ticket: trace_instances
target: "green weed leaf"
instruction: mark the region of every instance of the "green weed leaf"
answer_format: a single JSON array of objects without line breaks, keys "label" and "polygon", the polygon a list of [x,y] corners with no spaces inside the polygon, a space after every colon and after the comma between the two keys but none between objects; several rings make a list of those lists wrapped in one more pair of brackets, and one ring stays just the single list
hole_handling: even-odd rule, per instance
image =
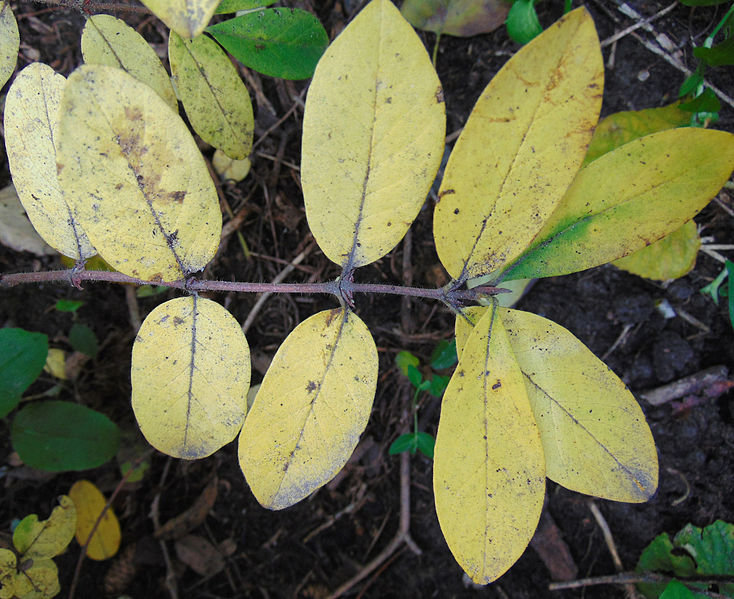
[{"label": "green weed leaf", "polygon": [[515,0],[507,15],[506,24],[508,35],[517,43],[524,45],[542,33],[542,29],[534,5],[536,0]]},{"label": "green weed leaf", "polygon": [[419,360],[416,356],[411,353],[407,351],[400,351],[396,356],[395,360],[396,364],[401,372],[404,376],[408,376],[408,371],[410,366],[417,368],[420,364]]},{"label": "green weed leaf", "polygon": [[695,595],[683,584],[676,580],[672,580],[666,587],[664,591],[660,596],[660,599],[695,599]]},{"label": "green weed leaf", "polygon": [[55,309],[61,312],[70,312],[75,313],[85,302],[78,300],[65,300],[61,299],[63,300],[58,300],[54,306]]},{"label": "green weed leaf", "polygon": [[431,355],[430,362],[430,366],[435,370],[441,370],[452,367],[457,363],[458,359],[456,351],[456,343],[455,339],[447,340],[444,339],[439,341]]},{"label": "green weed leaf", "polygon": [[706,87],[700,95],[691,100],[680,104],[680,109],[690,112],[709,112],[713,113],[718,112],[721,108],[721,104],[717,96],[711,89]]},{"label": "green weed leaf", "polygon": [[69,335],[69,342],[73,349],[82,353],[92,358],[96,357],[98,350],[98,342],[96,336],[90,327],[79,323],[74,323],[71,328]]},{"label": "green weed leaf", "polygon": [[262,7],[266,7],[276,2],[278,0],[221,0],[214,14],[227,14],[236,12],[240,10],[250,10]]},{"label": "green weed leaf", "polygon": [[703,47],[698,47],[694,48],[694,56],[709,66],[715,67],[718,66],[729,66],[734,65],[734,37],[730,37],[722,42],[710,48]]},{"label": "green weed leaf", "polygon": [[3,349],[0,359],[0,417],[4,417],[16,407],[27,388],[33,383],[43,370],[48,354],[48,337],[44,334],[26,331],[18,328],[2,328],[0,332],[0,345]]},{"label": "green weed leaf", "polygon": [[430,459],[434,459],[435,438],[427,432],[420,431],[416,434],[415,441],[417,450],[418,450]]},{"label": "green weed leaf", "polygon": [[415,452],[416,444],[416,438],[414,433],[406,433],[399,436],[390,446],[388,451],[389,455],[395,455],[407,451]]},{"label": "green weed leaf", "polygon": [[424,383],[422,374],[416,367],[410,364],[407,369],[407,375],[412,385],[420,391]]},{"label": "green weed leaf", "polygon": [[439,375],[435,375],[430,381],[430,385],[427,390],[432,396],[437,397],[441,397],[447,386],[451,377]]}]

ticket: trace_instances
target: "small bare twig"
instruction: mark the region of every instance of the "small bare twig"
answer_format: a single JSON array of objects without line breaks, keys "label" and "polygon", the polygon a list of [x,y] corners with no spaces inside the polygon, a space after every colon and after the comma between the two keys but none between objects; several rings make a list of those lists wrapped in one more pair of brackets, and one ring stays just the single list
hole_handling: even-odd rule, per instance
[{"label": "small bare twig", "polygon": [[689,395],[696,394],[713,384],[723,382],[728,380],[729,372],[727,367],[723,365],[718,365],[706,369],[662,386],[640,393],[639,397],[652,405],[658,406]]},{"label": "small bare twig", "polygon": [[[734,577],[728,576],[710,577],[688,577],[684,578],[668,576],[651,572],[642,574],[633,572],[624,572],[612,575],[592,577],[565,582],[554,582],[549,584],[549,590],[553,591],[580,588],[597,585],[612,584],[622,585],[642,583],[667,584],[673,580],[677,580],[686,586],[694,582],[708,584],[720,584],[724,582],[734,582]],[[726,595],[691,587],[695,592],[714,599],[726,599]]]}]

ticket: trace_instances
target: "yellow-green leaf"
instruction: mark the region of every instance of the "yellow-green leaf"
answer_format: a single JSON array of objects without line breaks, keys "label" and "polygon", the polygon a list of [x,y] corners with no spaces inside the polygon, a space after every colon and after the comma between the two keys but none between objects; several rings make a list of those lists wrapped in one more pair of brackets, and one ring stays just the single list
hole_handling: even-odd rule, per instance
[{"label": "yellow-green leaf", "polygon": [[456,370],[444,394],[435,446],[433,479],[436,509],[441,529],[455,558],[474,582],[486,584],[498,578],[518,559],[528,545],[537,525],[543,503],[545,488],[544,458],[537,427],[528,400],[522,375],[510,347],[507,332],[489,307],[466,341]]},{"label": "yellow-green leaf", "polygon": [[225,181],[229,180],[236,182],[242,181],[249,173],[251,166],[249,158],[245,158],[240,160],[231,159],[221,150],[217,148],[212,157],[212,166],[217,174]]},{"label": "yellow-green leaf", "polygon": [[241,429],[246,413],[246,396],[250,380],[250,357],[248,344],[240,326],[231,314],[216,302],[194,296],[174,299],[159,306],[148,315],[138,333],[132,351],[132,405],[139,425],[148,442],[162,452],[175,457],[194,459],[206,457],[234,439]]},{"label": "yellow-green leaf", "polygon": [[106,499],[99,489],[92,483],[86,480],[81,480],[74,483],[69,492],[71,498],[76,506],[77,512],[77,520],[75,534],[78,543],[82,546],[87,542],[86,556],[94,560],[104,560],[109,559],[117,553],[121,540],[121,532],[118,520],[112,508],[108,508],[100,519],[101,514],[107,503]]},{"label": "yellow-green leaf", "polygon": [[556,210],[538,235],[534,244],[506,272],[505,279],[557,276],[582,270],[621,258],[651,244],[679,228],[705,206],[728,179],[734,167],[734,135],[726,132],[694,128],[683,128],[663,131],[637,139],[605,154],[581,169]]},{"label": "yellow-green leaf", "polygon": [[252,146],[254,123],[253,110],[248,92],[231,61],[219,45],[207,36],[202,35],[187,41],[175,33],[171,32],[168,45],[169,59],[174,80],[186,113],[194,129],[206,143],[223,150],[230,158],[241,160],[248,155]]},{"label": "yellow-green leaf", "polygon": [[547,477],[572,490],[617,501],[645,502],[656,492],[658,476],[657,454],[652,436],[639,405],[621,380],[600,360],[567,330],[555,323],[539,316],[518,310],[501,309],[500,314],[507,330],[512,348],[523,374],[535,419],[539,427],[546,460]]},{"label": "yellow-green leaf", "polygon": [[40,63],[32,63],[17,75],[7,95],[4,120],[6,148],[10,170],[16,190],[32,224],[41,237],[52,247],[63,254],[77,260],[88,258],[96,253],[78,219],[69,200],[61,189],[57,175],[59,124],[59,107],[66,80],[47,65]]},{"label": "yellow-green leaf", "polygon": [[56,565],[52,559],[33,559],[28,567],[21,572],[17,572],[13,583],[14,595],[20,599],[49,599],[56,596],[60,591],[60,586],[58,578],[58,570]]},{"label": "yellow-green leaf", "polygon": [[181,36],[187,38],[193,38],[201,34],[213,15],[220,0],[140,0],[146,6],[172,30]]},{"label": "yellow-green leaf", "polygon": [[174,111],[178,112],[178,103],[170,78],[154,50],[136,30],[129,26],[125,22],[110,15],[98,14],[89,17],[82,33],[81,46],[84,61],[89,64],[101,64],[122,69],[140,81],[153,88]]},{"label": "yellow-green leaf", "polygon": [[425,48],[413,29],[389,0],[372,0],[331,45],[318,63],[308,94],[304,117],[302,155],[302,183],[308,222],[318,244],[330,260],[348,268],[369,264],[386,254],[401,240],[423,204],[442,157],[445,131],[445,116],[442,90]]},{"label": "yellow-green leaf", "polygon": [[10,77],[15,69],[18,55],[20,41],[17,23],[8,0],[0,0],[0,87],[3,87]]},{"label": "yellow-green leaf", "polygon": [[695,265],[697,253],[701,245],[701,241],[697,231],[696,223],[692,219],[675,231],[641,250],[611,263],[616,267],[645,278],[657,280],[667,280],[682,277],[692,270]]},{"label": "yellow-green leaf", "polygon": [[66,380],[68,377],[66,373],[66,352],[57,348],[49,348],[48,354],[44,368],[44,370],[60,380]]},{"label": "yellow-green leaf", "polygon": [[23,559],[51,558],[63,552],[73,537],[77,516],[74,504],[69,497],[62,494],[59,498],[59,506],[55,507],[47,520],[39,521],[37,515],[33,514],[26,516],[18,525],[13,534],[13,543],[16,549]]},{"label": "yellow-green leaf", "polygon": [[282,509],[299,501],[332,479],[348,460],[367,424],[376,388],[378,361],[375,344],[366,326],[354,313],[341,309],[318,312],[300,324],[286,339],[277,352],[249,412],[239,440],[239,461],[247,481],[260,504],[270,509]]},{"label": "yellow-green leaf", "polygon": [[514,55],[493,79],[481,95],[449,159],[434,216],[434,235],[439,258],[452,277],[459,279],[488,274],[517,257],[531,243],[559,202],[581,164],[600,111],[603,82],[603,63],[594,23],[584,7],[569,13]]},{"label": "yellow-green leaf", "polygon": [[468,37],[492,31],[503,24],[507,16],[511,3],[506,0],[405,0],[401,6],[401,13],[416,28],[440,34]]},{"label": "yellow-green leaf", "polygon": [[185,124],[152,89],[121,70],[103,65],[82,65],[71,74],[63,94],[58,152],[60,182],[86,232],[103,258],[115,269],[127,275],[147,280],[173,281],[203,268],[216,252],[221,234],[221,216],[217,194],[206,164]]},{"label": "yellow-green leaf", "polygon": [[17,562],[15,554],[8,549],[0,548],[0,599],[11,599],[15,594],[15,579],[17,571],[16,568]]}]

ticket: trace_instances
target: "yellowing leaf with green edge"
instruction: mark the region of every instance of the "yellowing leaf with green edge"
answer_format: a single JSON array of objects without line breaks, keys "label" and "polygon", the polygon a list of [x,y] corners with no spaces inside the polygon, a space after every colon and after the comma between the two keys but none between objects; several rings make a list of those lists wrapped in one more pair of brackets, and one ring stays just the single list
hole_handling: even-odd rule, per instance
[{"label": "yellowing leaf with green edge", "polygon": [[191,125],[204,141],[226,153],[232,159],[244,159],[249,153],[252,146],[254,123],[253,110],[248,92],[231,61],[219,45],[207,36],[202,35],[187,41],[175,33],[171,32],[168,45],[169,61],[178,92]]},{"label": "yellowing leaf with green edge", "polygon": [[663,107],[646,109],[638,111],[624,111],[612,114],[601,120],[597,125],[587,151],[584,162],[587,164],[602,155],[618,147],[635,139],[663,130],[684,126],[690,123],[692,113],[681,110],[678,102]]},{"label": "yellowing leaf with green edge", "polygon": [[558,204],[581,164],[600,111],[603,82],[603,64],[595,27],[589,13],[582,7],[569,13],[514,55],[488,85],[477,102],[449,158],[434,215],[434,235],[439,259],[453,278],[462,279],[487,274],[515,259],[528,247]]},{"label": "yellowing leaf with green edge", "polygon": [[23,559],[38,559],[51,558],[63,552],[71,541],[73,537],[77,519],[77,513],[73,501],[65,495],[60,495],[59,500],[59,506],[55,507],[47,520],[39,521],[37,515],[33,514],[26,516],[18,525],[13,534],[13,544]]},{"label": "yellowing leaf with green edge", "polygon": [[231,159],[221,150],[217,148],[212,157],[212,166],[221,179],[225,181],[229,180],[236,182],[242,181],[249,173],[251,166],[249,158],[245,158],[240,160]]},{"label": "yellowing leaf with green edge", "polygon": [[201,34],[211,19],[220,0],[141,0],[156,16],[172,30],[181,36],[187,38],[193,38]]},{"label": "yellowing leaf with green edge", "polygon": [[216,302],[193,296],[166,301],[151,312],[141,326],[133,346],[131,375],[132,383],[132,406],[141,431],[151,445],[162,452],[175,457],[193,459],[206,457],[234,439],[241,429],[246,413],[246,396],[250,381],[250,359],[249,346],[240,326],[231,314]]},{"label": "yellowing leaf with green edge", "polygon": [[457,367],[444,394],[435,446],[433,483],[437,515],[444,536],[456,560],[475,583],[486,584],[500,577],[523,553],[535,531],[543,504],[545,489],[544,457],[538,431],[528,400],[522,375],[510,347],[507,333],[491,308],[487,310],[466,341]]},{"label": "yellowing leaf with green edge", "polygon": [[388,253],[402,238],[420,210],[439,166],[444,147],[445,117],[442,88],[424,47],[413,29],[389,0],[372,0],[331,45],[318,63],[308,94],[304,116],[302,154],[302,184],[308,223],[318,244],[330,260],[349,269],[369,264]]},{"label": "yellowing leaf with green edge", "polygon": [[10,170],[17,193],[34,228],[47,243],[59,252],[76,260],[92,257],[96,252],[74,212],[72,203],[62,190],[57,176],[60,106],[66,79],[43,63],[32,63],[17,75],[7,95],[4,118],[6,148]]},{"label": "yellowing leaf with green edge", "polygon": [[246,479],[259,503],[268,509],[282,509],[296,503],[332,479],[347,462],[367,424],[376,388],[378,360],[374,341],[366,326],[354,313],[340,308],[319,312],[298,325],[285,340],[274,357],[250,410],[239,438],[239,461]]},{"label": "yellowing leaf with green edge", "polygon": [[170,78],[154,50],[136,30],[129,26],[125,22],[110,15],[100,14],[89,17],[83,30],[81,40],[81,48],[84,61],[89,64],[101,64],[122,69],[138,80],[153,88],[170,107],[174,112],[178,112],[178,102]]},{"label": "yellowing leaf with green edge", "polygon": [[701,241],[697,231],[696,223],[692,219],[675,231],[641,250],[611,263],[616,267],[645,278],[656,280],[667,280],[682,277],[692,270],[695,265],[697,254],[701,245]]},{"label": "yellowing leaf with green edge", "polygon": [[101,515],[108,502],[100,490],[92,483],[86,480],[79,480],[72,485],[69,494],[77,508],[77,521],[75,535],[78,543],[83,546],[87,543],[86,552],[87,557],[99,561],[109,559],[117,553],[121,540],[121,532],[118,520],[111,506]]},{"label": "yellowing leaf with green edge", "polygon": [[657,455],[652,435],[637,401],[618,377],[571,333],[559,325],[542,317],[518,310],[500,309],[500,315],[509,336],[511,346],[524,377],[535,419],[539,427],[546,460],[547,477],[572,490],[617,501],[634,502],[647,502],[657,489],[658,473]]},{"label": "yellowing leaf with green edge", "polygon": [[16,567],[17,563],[16,557],[14,553],[8,549],[0,548],[0,599],[12,599],[15,595],[15,579],[17,571]]},{"label": "yellowing leaf with green edge", "polygon": [[3,87],[10,77],[15,69],[17,60],[20,42],[19,33],[17,23],[8,0],[0,0],[0,87]]},{"label": "yellowing leaf with green edge", "polygon": [[103,65],[82,65],[71,74],[63,95],[58,149],[59,179],[77,217],[102,257],[115,269],[127,275],[150,281],[172,281],[203,268],[214,255],[219,243],[222,221],[217,194],[206,164],[185,124],[152,89],[121,70]]},{"label": "yellowing leaf with green edge", "polygon": [[637,139],[605,154],[581,169],[557,209],[537,236],[533,246],[505,271],[504,278],[509,279],[556,276],[586,269],[618,259],[643,248],[679,228],[703,208],[728,179],[734,167],[734,135],[726,132],[693,128],[667,130]]},{"label": "yellowing leaf with green edge", "polygon": [[54,597],[60,592],[60,586],[58,578],[58,568],[52,559],[35,559],[30,562],[30,566],[21,572],[17,572],[13,584],[15,597],[22,599],[46,599]]}]

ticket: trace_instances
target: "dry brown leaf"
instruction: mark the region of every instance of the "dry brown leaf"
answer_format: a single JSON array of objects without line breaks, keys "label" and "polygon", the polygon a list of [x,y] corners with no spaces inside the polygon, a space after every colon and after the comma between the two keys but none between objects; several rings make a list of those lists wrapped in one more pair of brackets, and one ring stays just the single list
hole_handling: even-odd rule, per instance
[{"label": "dry brown leaf", "polygon": [[184,563],[201,576],[211,576],[223,570],[226,564],[224,558],[218,549],[210,542],[206,539],[202,537],[194,535],[187,535],[176,541],[175,546],[176,554],[179,560]]},{"label": "dry brown leaf", "polygon": [[166,522],[156,533],[155,536],[162,539],[174,540],[182,537],[203,523],[216,500],[218,489],[218,479],[215,475],[209,482],[192,506],[182,513]]}]

